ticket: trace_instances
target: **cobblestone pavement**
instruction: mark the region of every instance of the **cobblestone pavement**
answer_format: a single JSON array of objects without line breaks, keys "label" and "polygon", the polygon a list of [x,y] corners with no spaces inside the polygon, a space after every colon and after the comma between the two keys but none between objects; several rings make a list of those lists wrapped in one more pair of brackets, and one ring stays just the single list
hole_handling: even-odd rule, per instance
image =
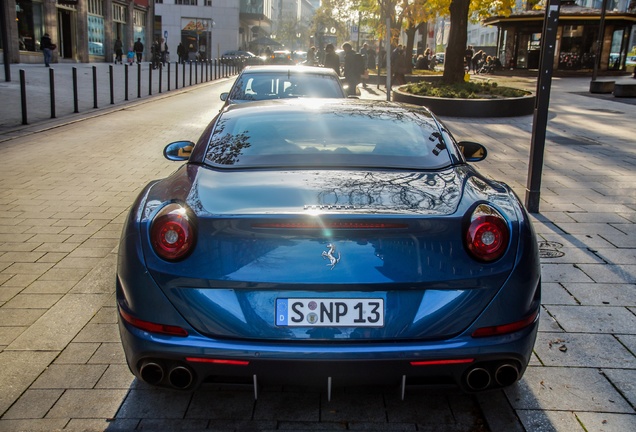
[{"label": "cobblestone pavement", "polygon": [[[403,402],[394,388],[339,389],[328,403],[322,389],[268,387],[254,400],[252,389],[207,387],[192,393],[157,390],[136,381],[127,369],[119,341],[114,295],[116,249],[124,217],[137,192],[148,181],[170,174],[177,166],[160,156],[165,143],[179,139],[195,140],[221,103],[217,95],[228,88],[232,80],[221,80],[74,117],[40,122],[25,128],[0,130],[0,202],[5,208],[0,221],[0,431],[75,430],[195,430],[240,431],[273,430],[576,431],[636,431],[636,186],[634,128],[636,106],[614,98],[592,97],[586,93],[589,80],[578,78],[553,79],[540,211],[533,219],[542,244],[543,308],[535,353],[525,377],[510,389],[473,396],[446,390],[408,389]],[[478,165],[483,173],[508,182],[524,199],[532,116],[490,119],[444,118],[458,139],[471,139],[488,145],[489,157]],[[362,91],[362,97],[386,99],[383,89],[372,86]],[[0,113],[17,108],[3,103]]]}]

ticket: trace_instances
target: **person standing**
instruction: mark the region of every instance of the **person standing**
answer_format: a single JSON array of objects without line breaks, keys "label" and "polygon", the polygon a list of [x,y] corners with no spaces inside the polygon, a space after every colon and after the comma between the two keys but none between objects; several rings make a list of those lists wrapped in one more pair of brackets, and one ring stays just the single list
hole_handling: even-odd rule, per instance
[{"label": "person standing", "polygon": [[340,60],[339,56],[335,52],[335,48],[333,44],[328,44],[325,48],[325,52],[324,67],[331,68],[335,71],[338,76],[340,76]]},{"label": "person standing", "polygon": [[45,67],[50,67],[50,63],[52,55],[52,51],[55,47],[52,42],[48,33],[45,33],[42,37],[40,43],[40,47],[43,52]]},{"label": "person standing", "polygon": [[117,63],[122,64],[123,49],[123,45],[121,39],[118,37],[115,42],[114,45],[115,59],[114,63],[116,64]]},{"label": "person standing", "polygon": [[360,55],[362,56],[364,65],[363,73],[361,79],[363,85],[363,89],[367,87],[368,73],[367,75],[366,70],[370,68],[372,69],[374,68],[369,66],[369,58],[371,54],[370,54],[372,50],[369,47],[368,43],[363,43],[363,47],[360,51]]},{"label": "person standing", "polygon": [[470,70],[472,66],[472,59],[474,55],[474,51],[472,46],[470,45],[469,44],[465,52],[465,68],[469,68],[467,69]]},{"label": "person standing", "polygon": [[169,54],[167,42],[164,39],[163,48],[161,52],[161,58],[163,66],[165,66],[166,63],[169,62]]},{"label": "person standing", "polygon": [[180,64],[185,62],[187,54],[187,51],[185,47],[182,43],[179,43],[177,50],[178,60]]},{"label": "person standing", "polygon": [[400,85],[406,84],[406,80],[405,76],[407,69],[405,54],[403,48],[403,47],[400,43],[396,48],[391,55],[391,61],[393,84]]},{"label": "person standing", "polygon": [[341,46],[345,53],[344,60],[344,72],[345,80],[348,85],[348,95],[356,95],[357,90],[356,89],[361,80],[361,76],[365,69],[364,60],[360,54],[355,51],[350,43],[346,42]]},{"label": "person standing", "polygon": [[138,64],[141,63],[144,49],[144,46],[140,38],[138,38],[133,47],[136,54]]}]

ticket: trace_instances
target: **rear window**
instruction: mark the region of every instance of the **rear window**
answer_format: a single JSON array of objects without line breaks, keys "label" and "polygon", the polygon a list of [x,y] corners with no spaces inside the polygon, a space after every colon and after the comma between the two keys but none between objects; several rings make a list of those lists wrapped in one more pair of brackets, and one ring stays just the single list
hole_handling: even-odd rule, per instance
[{"label": "rear window", "polygon": [[260,73],[258,74],[244,74],[239,77],[232,90],[229,99],[236,101],[247,101],[302,97],[335,98],[341,98],[345,96],[337,77],[328,75],[316,74],[270,74]]},{"label": "rear window", "polygon": [[250,110],[249,116],[237,110],[221,117],[215,128],[206,152],[206,162],[212,165],[230,168],[263,167],[348,167],[434,169],[444,168],[451,164],[449,153],[436,123],[429,117],[406,111],[386,111],[362,110],[353,104],[350,109],[331,112],[318,111]]}]

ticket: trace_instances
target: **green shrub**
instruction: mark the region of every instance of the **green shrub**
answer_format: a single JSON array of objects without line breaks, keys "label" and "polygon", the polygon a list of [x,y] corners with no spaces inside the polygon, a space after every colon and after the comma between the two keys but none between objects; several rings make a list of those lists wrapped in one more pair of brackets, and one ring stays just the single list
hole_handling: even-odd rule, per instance
[{"label": "green shrub", "polygon": [[402,89],[408,93],[421,96],[450,98],[479,99],[521,97],[530,94],[526,91],[508,87],[501,87],[495,82],[488,81],[486,82],[468,82],[452,84],[447,84],[440,82],[432,82],[420,81],[422,82],[408,84]]}]

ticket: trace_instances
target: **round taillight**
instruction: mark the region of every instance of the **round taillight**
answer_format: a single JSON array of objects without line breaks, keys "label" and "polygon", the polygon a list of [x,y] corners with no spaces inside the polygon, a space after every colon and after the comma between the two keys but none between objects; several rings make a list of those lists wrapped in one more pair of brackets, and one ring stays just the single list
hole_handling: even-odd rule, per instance
[{"label": "round taillight", "polygon": [[194,247],[196,237],[194,226],[185,207],[178,204],[169,204],[159,211],[152,223],[150,233],[151,241],[154,251],[162,258],[166,260],[173,261],[185,258],[191,251]]},{"label": "round taillight", "polygon": [[481,261],[490,262],[499,259],[507,249],[509,240],[509,230],[504,218],[491,208],[490,214],[484,214],[480,212],[475,212],[466,233],[466,244],[469,251],[474,258]]}]

